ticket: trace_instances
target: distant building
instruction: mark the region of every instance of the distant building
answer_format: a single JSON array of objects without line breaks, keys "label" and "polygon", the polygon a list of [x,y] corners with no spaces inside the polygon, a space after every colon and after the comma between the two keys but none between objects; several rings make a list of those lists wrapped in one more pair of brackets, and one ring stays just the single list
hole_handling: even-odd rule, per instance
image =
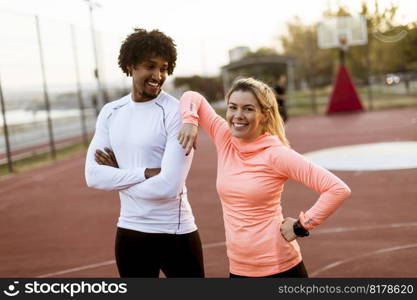
[{"label": "distant building", "polygon": [[294,69],[295,59],[289,56],[273,54],[265,55],[256,55],[251,54],[248,47],[237,47],[229,50],[230,63],[221,68],[221,73],[224,89],[226,93],[234,80],[240,77],[253,77],[263,81],[271,85],[275,84],[278,77],[283,74],[287,75],[288,81],[288,88],[289,92],[294,88]]}]

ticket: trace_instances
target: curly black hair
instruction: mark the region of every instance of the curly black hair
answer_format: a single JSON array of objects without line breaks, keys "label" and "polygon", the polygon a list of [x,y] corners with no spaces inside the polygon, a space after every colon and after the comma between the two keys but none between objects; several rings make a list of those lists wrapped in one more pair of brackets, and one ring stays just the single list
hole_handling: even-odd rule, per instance
[{"label": "curly black hair", "polygon": [[168,74],[171,75],[175,67],[177,56],[176,45],[173,40],[162,32],[158,30],[147,31],[141,28],[134,28],[134,32],[126,37],[121,46],[118,61],[119,66],[127,76],[131,75],[127,67],[131,65],[135,66],[140,63],[152,57],[156,57],[156,56],[164,58],[168,63]]}]

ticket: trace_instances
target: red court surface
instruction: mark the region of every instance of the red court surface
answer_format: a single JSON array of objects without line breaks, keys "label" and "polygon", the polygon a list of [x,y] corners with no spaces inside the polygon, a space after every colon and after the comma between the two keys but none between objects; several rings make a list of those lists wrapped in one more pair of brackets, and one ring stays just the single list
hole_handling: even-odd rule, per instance
[{"label": "red court surface", "polygon": [[[114,260],[114,238],[119,208],[118,193],[99,191],[85,187],[83,171],[85,158],[80,155],[71,159],[58,162],[42,168],[4,178],[0,182],[0,277],[118,277]],[[417,277],[417,169],[381,171],[353,171],[335,172],[352,188],[352,195],[336,213],[312,232],[310,237],[300,240],[304,261],[311,277]],[[394,141],[417,141],[417,107],[373,112],[325,116],[292,117],[287,124],[287,134],[293,148],[300,153],[331,147],[364,143]],[[221,208],[215,188],[216,166],[216,156],[214,146],[204,133],[199,136],[198,147],[187,183],[190,201],[194,211],[204,246],[204,257],[207,277],[228,277],[228,266],[224,243],[224,233]],[[298,183],[288,181],[282,199],[285,216],[297,217],[300,210],[306,211],[317,198],[316,194]]]}]

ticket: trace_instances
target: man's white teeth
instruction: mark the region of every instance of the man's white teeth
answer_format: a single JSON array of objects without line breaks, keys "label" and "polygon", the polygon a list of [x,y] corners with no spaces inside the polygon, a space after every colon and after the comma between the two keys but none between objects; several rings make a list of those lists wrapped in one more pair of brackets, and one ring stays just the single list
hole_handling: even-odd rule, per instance
[{"label": "man's white teeth", "polygon": [[158,83],[152,82],[148,82],[149,85],[153,87],[158,87]]}]

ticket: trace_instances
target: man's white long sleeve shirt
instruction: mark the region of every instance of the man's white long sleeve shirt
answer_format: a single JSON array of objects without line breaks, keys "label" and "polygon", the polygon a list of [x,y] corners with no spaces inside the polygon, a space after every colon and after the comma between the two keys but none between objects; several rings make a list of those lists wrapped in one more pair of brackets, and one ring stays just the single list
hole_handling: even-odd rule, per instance
[{"label": "man's white long sleeve shirt", "polygon": [[[118,227],[149,233],[159,233],[182,234],[191,232],[197,229],[187,196],[185,181],[191,165],[193,153],[185,157],[185,151],[178,142],[177,135],[182,125],[178,100],[162,91],[157,98],[146,102],[134,102],[130,94],[120,99],[107,104],[102,109],[98,117],[95,134],[90,144],[87,155],[85,170],[87,186],[103,190],[118,190],[121,202],[121,208]],[[94,156],[97,149],[104,151],[105,146],[112,149],[116,157],[119,168],[96,164]],[[145,168],[161,168],[161,172],[157,175],[148,179],[144,177]]]}]

